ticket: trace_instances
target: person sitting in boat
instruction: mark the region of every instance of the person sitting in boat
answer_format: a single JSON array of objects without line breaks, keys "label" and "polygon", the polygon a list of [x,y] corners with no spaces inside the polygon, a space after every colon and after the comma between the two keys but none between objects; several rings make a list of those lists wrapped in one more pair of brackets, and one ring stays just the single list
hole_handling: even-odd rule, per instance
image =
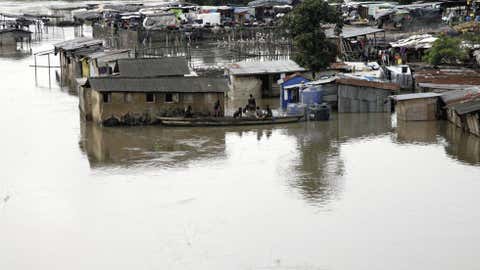
[{"label": "person sitting in boat", "polygon": [[192,108],[190,104],[185,110],[184,113],[184,117],[187,118],[192,118],[193,116]]},{"label": "person sitting in boat", "polygon": [[265,118],[269,119],[273,117],[273,113],[269,106],[270,105],[267,105],[265,110],[265,114],[264,118]]},{"label": "person sitting in boat", "polygon": [[217,100],[214,105],[214,116],[216,117],[220,117],[221,115],[221,107],[220,102],[221,101]]},{"label": "person sitting in boat", "polygon": [[234,112],[233,117],[236,118],[241,118],[242,116],[243,110],[240,106],[237,111]]},{"label": "person sitting in boat", "polygon": [[247,106],[250,110],[254,111],[257,106],[256,105],[256,101],[252,94],[251,93],[248,100],[248,104]]},{"label": "person sitting in boat", "polygon": [[256,109],[255,113],[257,118],[262,118],[264,117],[264,113],[263,110],[259,109],[261,108],[257,106]]}]

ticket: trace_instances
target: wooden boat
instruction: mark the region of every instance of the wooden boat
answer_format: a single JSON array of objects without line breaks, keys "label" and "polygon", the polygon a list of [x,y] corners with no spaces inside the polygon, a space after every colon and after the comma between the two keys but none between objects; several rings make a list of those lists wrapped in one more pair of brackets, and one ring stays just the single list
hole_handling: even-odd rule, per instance
[{"label": "wooden boat", "polygon": [[304,117],[302,116],[286,116],[282,117],[275,117],[267,119],[247,118],[220,117],[197,117],[193,118],[175,117],[163,117],[159,118],[162,125],[169,126],[185,126],[189,127],[202,126],[234,126],[257,125],[261,125],[280,124],[298,122]]}]

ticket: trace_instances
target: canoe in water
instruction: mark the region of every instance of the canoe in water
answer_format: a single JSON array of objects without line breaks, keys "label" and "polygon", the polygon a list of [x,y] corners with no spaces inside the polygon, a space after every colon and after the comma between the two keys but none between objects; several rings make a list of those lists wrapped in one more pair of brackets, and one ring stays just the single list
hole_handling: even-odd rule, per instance
[{"label": "canoe in water", "polygon": [[162,125],[169,126],[187,126],[191,127],[198,126],[234,126],[255,125],[259,125],[280,124],[298,122],[302,119],[303,116],[288,116],[284,117],[275,117],[267,119],[247,118],[220,117],[202,117],[194,118],[172,117],[163,117],[159,118]]}]

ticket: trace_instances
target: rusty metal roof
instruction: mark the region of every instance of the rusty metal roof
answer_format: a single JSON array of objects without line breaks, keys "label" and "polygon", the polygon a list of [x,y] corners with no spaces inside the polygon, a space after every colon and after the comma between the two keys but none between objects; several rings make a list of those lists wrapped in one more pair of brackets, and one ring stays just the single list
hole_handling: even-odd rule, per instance
[{"label": "rusty metal roof", "polygon": [[393,99],[397,101],[401,101],[408,100],[416,99],[435,98],[436,98],[442,95],[438,93],[429,92],[425,93],[415,93],[398,95],[392,96]]},{"label": "rusty metal roof", "polygon": [[348,85],[373,88],[388,90],[392,91],[396,91],[400,90],[400,85],[398,84],[387,82],[375,81],[371,81],[359,79],[351,78],[340,78],[335,81],[339,84]]}]

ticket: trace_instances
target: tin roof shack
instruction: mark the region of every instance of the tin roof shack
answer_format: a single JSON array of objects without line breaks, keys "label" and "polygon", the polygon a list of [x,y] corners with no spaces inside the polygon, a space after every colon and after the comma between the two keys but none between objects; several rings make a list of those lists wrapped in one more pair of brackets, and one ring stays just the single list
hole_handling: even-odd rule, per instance
[{"label": "tin roof shack", "polygon": [[387,82],[375,81],[370,81],[353,78],[340,78],[336,80],[338,87],[338,112],[343,113],[390,112],[391,110],[390,97],[392,93],[400,90],[400,85]]},{"label": "tin roof shack", "polygon": [[249,7],[254,8],[255,12],[255,17],[257,21],[265,22],[267,23],[271,22],[275,19],[275,15],[276,15],[274,7],[277,6],[283,6],[287,5],[290,6],[294,3],[293,2],[292,0],[254,0],[256,1],[249,2],[248,5]]},{"label": "tin roof shack", "polygon": [[460,116],[457,114],[452,106],[454,104],[470,100],[479,96],[480,96],[480,87],[471,87],[471,88],[452,90],[442,92],[440,99],[442,111],[442,118],[445,119],[461,128],[462,126],[462,122]]},{"label": "tin roof shack", "polygon": [[62,5],[52,6],[50,7],[51,15],[55,16],[55,18],[51,21],[54,25],[61,26],[72,26],[76,23],[75,22],[73,15],[73,11],[76,10],[85,8],[89,7],[86,5],[73,4],[69,5]]},{"label": "tin roof shack", "polygon": [[453,104],[447,106],[449,110],[451,110],[453,117],[449,117],[449,120],[462,129],[471,133],[477,136],[480,136],[480,125],[479,121],[480,117],[480,98],[477,98]]},{"label": "tin roof shack", "polygon": [[395,109],[397,116],[397,120],[410,121],[432,121],[438,119],[440,110],[439,111],[439,106],[438,97],[441,95],[437,93],[415,93],[411,94],[396,95],[392,97],[395,102]]},{"label": "tin roof shack", "polygon": [[31,36],[32,32],[26,30],[14,28],[7,28],[5,29],[0,29],[0,47],[14,48],[16,50],[19,44],[21,48],[26,47],[31,44]]},{"label": "tin roof shack", "polygon": [[[398,40],[394,42],[390,42],[390,45],[393,49],[393,53],[399,53],[401,56],[403,61],[408,62],[422,62],[425,54],[427,50],[431,48],[433,44],[438,38],[433,36],[429,34],[423,34],[421,35],[413,35],[407,38]],[[390,59],[386,60],[390,62]]]},{"label": "tin roof shack", "polygon": [[76,85],[76,79],[89,76],[91,74],[86,73],[87,67],[82,67],[82,65],[89,65],[82,60],[84,55],[90,53],[101,51],[103,48],[103,41],[101,40],[83,37],[54,44],[54,51],[55,55],[59,54],[60,60],[61,80],[62,84],[68,84],[74,86]]},{"label": "tin roof shack", "polygon": [[225,71],[229,81],[229,89],[226,95],[229,99],[241,102],[247,102],[250,94],[259,100],[265,97],[280,97],[280,88],[278,81],[283,78],[297,72],[305,72],[306,70],[291,60],[285,60],[283,61],[271,61],[239,62],[227,66]]},{"label": "tin roof shack", "polygon": [[[376,49],[377,50],[386,46],[385,39],[385,30],[372,27],[364,27],[344,26],[340,35],[342,41],[336,44],[339,44],[338,52],[341,58],[346,61],[365,61],[364,55],[368,54],[370,59],[376,59],[377,55]],[[325,30],[326,36],[330,39],[337,39],[334,33],[334,28],[329,28]]]},{"label": "tin roof shack", "polygon": [[219,78],[191,77],[125,78],[117,77],[98,77],[89,79],[85,87],[90,88],[87,104],[92,107],[86,109],[91,111],[91,119],[96,123],[104,125],[126,125],[155,124],[159,116],[177,116],[182,115],[185,108],[190,105],[196,115],[212,115],[215,101],[219,100],[223,107],[224,101],[224,92],[227,87],[226,80]]}]

